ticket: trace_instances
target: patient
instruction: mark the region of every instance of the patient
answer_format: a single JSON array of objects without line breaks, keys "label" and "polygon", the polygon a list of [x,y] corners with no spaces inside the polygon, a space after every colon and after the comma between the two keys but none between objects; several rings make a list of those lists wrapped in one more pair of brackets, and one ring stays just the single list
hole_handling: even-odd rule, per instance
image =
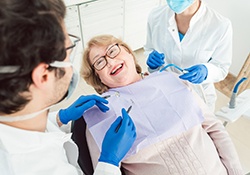
[{"label": "patient", "polygon": [[92,38],[87,45],[83,57],[82,76],[100,95],[108,97],[110,111],[103,113],[97,108],[93,107],[83,115],[88,127],[87,134],[88,144],[94,167],[96,166],[100,152],[102,140],[105,132],[110,124],[120,115],[120,109],[123,107],[127,109],[131,106],[130,114],[137,129],[137,137],[132,148],[121,163],[126,175],[164,175],[168,174],[189,175],[242,175],[243,173],[235,148],[229,136],[221,122],[216,119],[214,115],[196,93],[189,87],[188,83],[181,81],[177,76],[172,73],[166,72],[158,72],[145,76],[141,72],[141,68],[137,63],[134,54],[128,45],[122,41],[110,35],[103,35]]}]

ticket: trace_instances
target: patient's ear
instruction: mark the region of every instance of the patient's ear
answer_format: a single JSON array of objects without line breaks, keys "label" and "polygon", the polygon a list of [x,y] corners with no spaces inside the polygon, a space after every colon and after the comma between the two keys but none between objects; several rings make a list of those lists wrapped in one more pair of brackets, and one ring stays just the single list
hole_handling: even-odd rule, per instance
[{"label": "patient's ear", "polygon": [[32,78],[34,85],[38,87],[38,88],[42,88],[42,89],[46,87],[49,80],[50,79],[48,79],[51,72],[48,69],[49,65],[44,63],[40,63],[32,72]]}]

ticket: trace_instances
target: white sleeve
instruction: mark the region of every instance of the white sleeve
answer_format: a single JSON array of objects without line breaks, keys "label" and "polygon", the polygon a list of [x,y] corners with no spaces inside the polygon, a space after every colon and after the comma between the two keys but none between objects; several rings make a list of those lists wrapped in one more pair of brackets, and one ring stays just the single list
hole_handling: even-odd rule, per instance
[{"label": "white sleeve", "polygon": [[[147,32],[146,43],[143,48],[144,50],[144,54],[146,58],[147,61],[149,55],[154,49],[154,48],[152,44],[152,35],[151,28],[152,22],[152,18],[154,11],[155,10],[152,10],[149,15],[148,17],[147,26]],[[148,68],[148,72],[151,73],[158,71],[161,67],[155,68],[157,69],[151,69],[150,67],[146,67]]]},{"label": "white sleeve", "polygon": [[54,112],[49,112],[48,115],[48,119],[55,125],[59,127],[57,123],[56,118],[58,111],[52,111]]},{"label": "white sleeve", "polygon": [[154,49],[152,45],[152,38],[151,27],[152,23],[151,25],[152,21],[151,23],[152,20],[151,17],[153,13],[153,11],[149,14],[147,24],[147,31],[146,44],[144,46],[144,54],[147,58],[148,56]]},{"label": "white sleeve", "polygon": [[203,64],[207,67],[208,71],[208,74],[207,79],[202,83],[211,83],[218,82],[224,79],[228,73],[232,60],[232,31],[232,26],[230,21],[228,20],[227,20],[221,29],[223,32],[221,36],[221,38],[218,42],[218,45],[213,54],[212,57],[211,61],[208,61],[210,62]]},{"label": "white sleeve", "polygon": [[49,112],[48,115],[48,120],[49,120],[62,131],[66,133],[70,133],[71,131],[71,121],[69,122],[67,123],[69,124],[63,125],[60,127],[59,127],[57,122],[56,119],[57,115],[59,111],[52,111],[54,112]]},{"label": "white sleeve", "polygon": [[121,175],[121,173],[119,167],[115,166],[114,165],[102,162],[98,162],[98,163],[95,169],[94,174],[95,175]]},{"label": "white sleeve", "polygon": [[[12,175],[16,174],[14,173],[14,169],[11,164],[10,155],[6,152],[8,151],[5,151],[4,145],[0,145],[0,163],[1,161],[0,165],[1,175]],[[1,139],[0,141],[1,143]]]}]

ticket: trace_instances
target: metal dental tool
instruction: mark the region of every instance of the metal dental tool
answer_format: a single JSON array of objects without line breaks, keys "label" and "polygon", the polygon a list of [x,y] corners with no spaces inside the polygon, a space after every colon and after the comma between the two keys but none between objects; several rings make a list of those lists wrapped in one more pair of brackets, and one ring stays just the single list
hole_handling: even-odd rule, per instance
[{"label": "metal dental tool", "polygon": [[[121,126],[122,122],[122,119],[116,128],[115,131],[117,133]],[[130,106],[129,107],[127,110],[128,115],[132,107],[132,105]]]}]

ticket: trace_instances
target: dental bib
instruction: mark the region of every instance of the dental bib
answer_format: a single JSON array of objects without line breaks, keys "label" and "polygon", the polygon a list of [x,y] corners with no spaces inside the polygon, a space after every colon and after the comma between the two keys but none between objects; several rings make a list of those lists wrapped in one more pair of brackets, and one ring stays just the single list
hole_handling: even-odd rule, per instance
[{"label": "dental bib", "polygon": [[114,88],[103,94],[104,96],[109,95],[111,96],[106,100],[110,101],[108,105],[110,110],[105,113],[101,112],[98,107],[95,106],[85,112],[83,116],[94,139],[100,151],[101,150],[102,142],[106,132],[118,116],[121,116],[121,109],[123,108],[127,109],[132,106],[129,116],[131,117],[136,127],[137,138],[125,158],[136,153],[141,149],[158,142],[180,134],[199,124],[205,120],[201,111],[201,110],[195,100],[192,93],[179,79],[179,78],[168,72],[156,72],[144,78],[144,79],[130,85],[118,88]]}]

